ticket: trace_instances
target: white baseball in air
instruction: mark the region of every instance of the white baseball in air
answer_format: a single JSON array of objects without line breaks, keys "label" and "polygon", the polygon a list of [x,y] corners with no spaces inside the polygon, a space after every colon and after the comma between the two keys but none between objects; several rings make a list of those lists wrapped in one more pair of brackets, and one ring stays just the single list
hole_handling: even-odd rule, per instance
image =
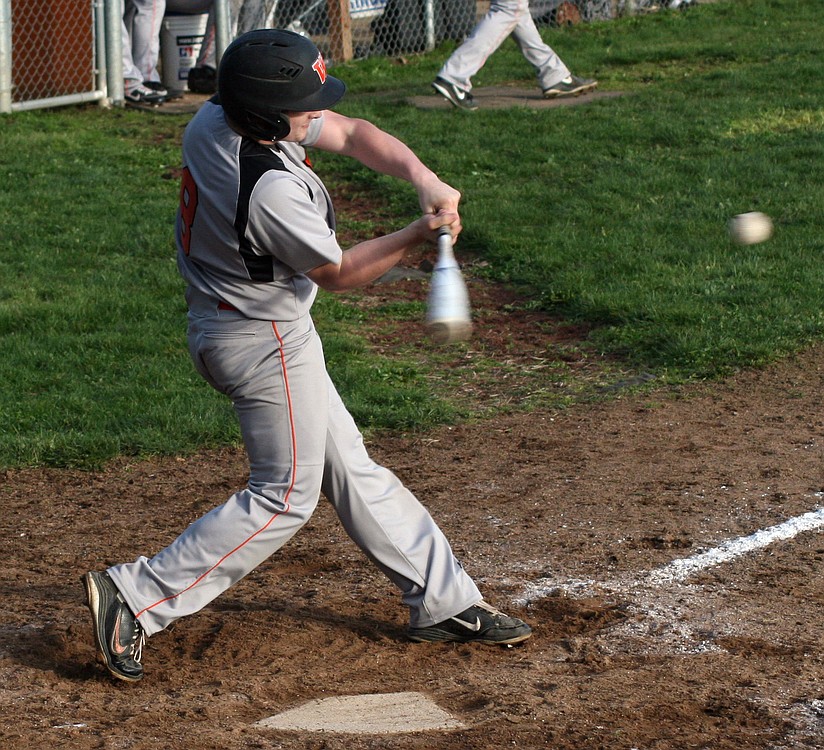
[{"label": "white baseball in air", "polygon": [[773,223],[769,216],[761,212],[753,211],[734,216],[728,223],[729,232],[733,241],[741,245],[750,245],[766,241],[773,235]]}]

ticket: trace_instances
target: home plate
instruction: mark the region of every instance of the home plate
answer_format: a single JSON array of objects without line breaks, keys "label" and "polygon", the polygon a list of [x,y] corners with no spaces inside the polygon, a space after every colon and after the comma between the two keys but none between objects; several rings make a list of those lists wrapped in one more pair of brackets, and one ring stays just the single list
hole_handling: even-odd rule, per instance
[{"label": "home plate", "polygon": [[463,724],[424,695],[416,692],[399,692],[395,693],[342,696],[314,700],[297,707],[257,722],[255,726],[269,729],[366,734],[392,734],[431,730],[449,730],[463,728]]}]

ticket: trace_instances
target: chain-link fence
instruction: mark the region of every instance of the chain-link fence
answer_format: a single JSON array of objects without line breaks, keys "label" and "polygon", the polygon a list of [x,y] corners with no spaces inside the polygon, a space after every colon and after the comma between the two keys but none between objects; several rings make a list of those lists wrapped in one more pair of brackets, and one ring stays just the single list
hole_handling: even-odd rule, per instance
[{"label": "chain-link fence", "polygon": [[[271,26],[291,29],[310,36],[324,52],[329,62],[378,56],[400,56],[427,51],[445,40],[462,41],[489,9],[489,0],[348,0],[348,8],[337,0],[281,0],[275,3],[269,18]],[[625,12],[626,4],[633,0],[533,0],[529,5],[537,26],[561,26],[596,20],[612,19]]]},{"label": "chain-link fence", "polygon": [[[446,40],[461,41],[466,38],[489,8],[489,0],[222,0],[228,4],[232,36],[263,26],[289,29],[310,37],[321,48],[330,66],[338,62],[377,56],[400,56],[426,51]],[[530,0],[530,10],[538,26],[562,26],[597,20],[607,20],[642,9],[652,9],[691,0]],[[179,11],[187,7],[202,13],[204,0],[168,0],[167,8]]]},{"label": "chain-link fence", "polygon": [[423,52],[448,39],[460,40],[467,36],[476,23],[479,11],[477,0],[349,0],[348,20],[343,12],[340,22],[335,24],[329,10],[338,10],[340,5],[333,7],[324,0],[290,0],[292,18],[282,14],[280,25],[310,35],[324,51],[333,65],[336,60],[380,56],[396,56]]},{"label": "chain-link fence", "polygon": [[0,111],[100,100],[105,99],[105,53],[97,30],[102,24],[102,5],[94,0],[0,0]]},{"label": "chain-link fence", "polygon": [[[446,40],[462,41],[472,30],[489,8],[489,0],[347,0],[244,0],[248,3],[269,2],[273,6],[267,20],[269,26],[291,29],[312,37],[333,65],[335,61],[380,56],[398,56],[425,51]],[[580,23],[613,19],[621,16],[689,5],[698,0],[530,0],[530,11],[537,26],[568,26]]]},{"label": "chain-link fence", "polygon": [[[166,7],[167,19],[188,14],[201,20],[198,30],[175,39],[165,61],[166,68],[196,65],[200,49],[209,44],[214,48],[213,65],[233,37],[252,28],[268,27],[289,28],[312,38],[325,55],[328,64],[376,56],[402,56],[426,51],[447,40],[462,41],[489,9],[489,0],[210,0],[158,0],[157,7]],[[123,103],[123,74],[121,32],[124,0],[0,0],[0,112],[93,101],[118,104]],[[530,8],[537,25],[563,26],[690,4],[698,0],[531,0]],[[180,69],[180,89],[186,89],[186,70]]]}]

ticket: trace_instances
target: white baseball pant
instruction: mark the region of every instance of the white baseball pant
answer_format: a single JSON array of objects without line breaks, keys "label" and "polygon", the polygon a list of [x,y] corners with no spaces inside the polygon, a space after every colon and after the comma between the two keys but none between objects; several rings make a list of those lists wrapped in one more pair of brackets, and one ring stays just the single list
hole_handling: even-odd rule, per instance
[{"label": "white baseball pant", "polygon": [[157,68],[160,51],[160,31],[166,4],[165,0],[124,0],[124,11],[122,32],[123,40],[123,57],[124,79],[138,81],[161,81]]},{"label": "white baseball pant", "polygon": [[530,13],[528,0],[491,0],[490,8],[467,39],[449,57],[437,75],[466,91],[470,91],[472,87],[471,79],[483,66],[491,54],[497,50],[511,33],[525,58],[535,67],[539,85],[543,91],[570,76],[570,71],[553,50],[543,41]]}]

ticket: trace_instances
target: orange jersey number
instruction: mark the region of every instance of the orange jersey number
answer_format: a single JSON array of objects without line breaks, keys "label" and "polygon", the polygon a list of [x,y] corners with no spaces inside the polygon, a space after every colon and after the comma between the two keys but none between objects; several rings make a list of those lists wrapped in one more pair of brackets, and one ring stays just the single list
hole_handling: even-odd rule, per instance
[{"label": "orange jersey number", "polygon": [[198,195],[197,186],[187,166],[183,171],[181,179],[180,199],[181,233],[181,241],[185,254],[189,255],[191,240],[191,229],[194,222],[198,201]]}]

